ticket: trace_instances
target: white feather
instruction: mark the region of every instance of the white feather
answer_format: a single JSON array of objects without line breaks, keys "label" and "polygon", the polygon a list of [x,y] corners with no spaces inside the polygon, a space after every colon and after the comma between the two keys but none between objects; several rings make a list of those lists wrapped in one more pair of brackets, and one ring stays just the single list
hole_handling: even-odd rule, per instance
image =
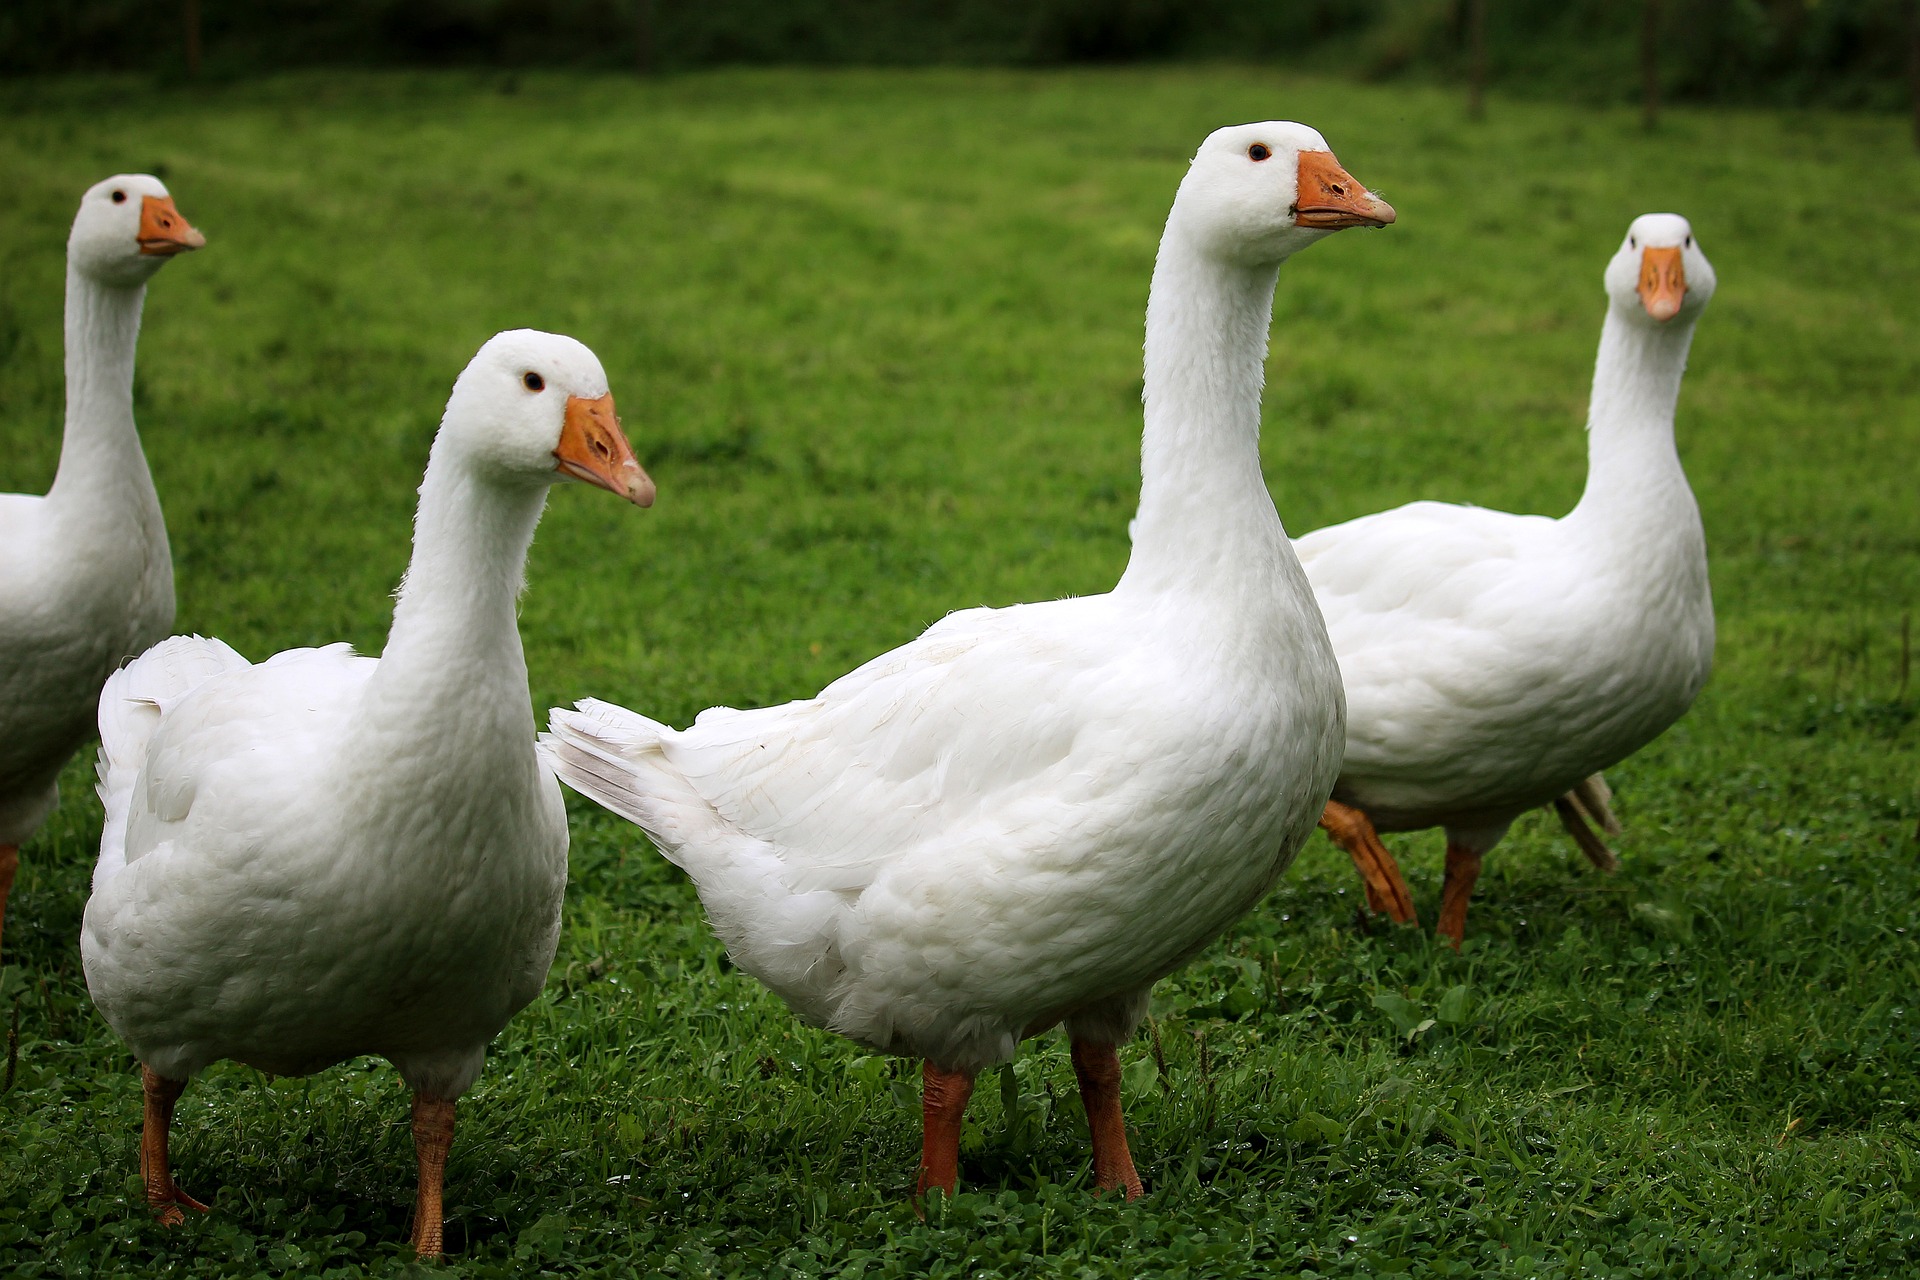
[{"label": "white feather", "polygon": [[[450,1101],[475,1080],[488,1042],[540,989],[557,943],[568,839],[560,790],[538,757],[514,610],[525,555],[550,482],[564,401],[605,393],[599,362],[572,340],[524,332],[499,336],[482,349],[456,387],[422,487],[414,553],[383,658],[356,657],[346,645],[291,650],[251,665],[220,641],[181,636],[161,644],[111,679],[100,707],[100,787],[109,815],[81,942],[89,989],[104,1016],[147,1067],[178,1080],[222,1057],[281,1074],[303,1074],[366,1052],[392,1059],[414,1091]],[[525,369],[542,370],[549,390],[538,400],[520,382]]]},{"label": "white feather", "polygon": [[138,199],[111,200],[109,188],[138,197],[167,195],[157,178],[123,174],[94,186],[83,199],[70,235],[66,289],[67,409],[60,467],[48,495],[0,494],[0,845],[19,845],[35,831],[57,802],[56,779],[65,763],[90,735],[101,685],[116,667],[167,635],[174,613],[172,568],[163,518],[132,416],[134,360],[146,283],[164,259],[140,254]]},{"label": "white feather", "polygon": [[[1715,280],[1685,221],[1667,214],[1642,217],[1607,272],[1610,303],[1594,379],[1588,488],[1577,508],[1560,520],[1423,501],[1311,533],[1295,543],[1329,627],[1348,695],[1348,741],[1337,798],[1364,809],[1381,831],[1445,826],[1454,842],[1486,851],[1520,812],[1555,800],[1643,746],[1683,714],[1708,677],[1715,637],[1704,538],[1698,510],[1674,447],[1674,411],[1692,332]],[[1642,248],[1684,243],[1688,297],[1680,315],[1662,326],[1647,317],[1634,288]]]},{"label": "white feather", "polygon": [[[1065,1019],[1071,1031],[1112,1041],[1132,1032],[1151,984],[1200,950],[1268,890],[1313,827],[1338,766],[1341,696],[1323,625],[1263,485],[1258,460],[1259,391],[1276,262],[1321,235],[1291,228],[1292,165],[1253,166],[1240,131],[1221,131],[1198,155],[1169,220],[1149,302],[1142,498],[1128,573],[1110,595],[956,613],[805,700],[758,710],[710,709],[683,731],[600,701],[553,713],[547,746],[564,781],[641,826],[694,881],[715,929],[739,965],[775,989],[802,1017],[872,1047],[970,1071],[1009,1057],[1025,1031]],[[1260,137],[1308,139],[1311,130],[1267,125]]]}]

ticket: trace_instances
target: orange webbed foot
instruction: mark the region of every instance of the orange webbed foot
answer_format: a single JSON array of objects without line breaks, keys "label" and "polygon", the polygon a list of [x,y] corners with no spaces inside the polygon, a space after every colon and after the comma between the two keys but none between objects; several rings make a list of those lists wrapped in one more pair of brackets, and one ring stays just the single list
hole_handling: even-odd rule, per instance
[{"label": "orange webbed foot", "polygon": [[1417,923],[1418,918],[1409,889],[1395,859],[1385,847],[1365,811],[1329,799],[1325,807],[1319,824],[1336,844],[1347,851],[1363,880],[1370,910],[1388,915],[1397,923]]}]

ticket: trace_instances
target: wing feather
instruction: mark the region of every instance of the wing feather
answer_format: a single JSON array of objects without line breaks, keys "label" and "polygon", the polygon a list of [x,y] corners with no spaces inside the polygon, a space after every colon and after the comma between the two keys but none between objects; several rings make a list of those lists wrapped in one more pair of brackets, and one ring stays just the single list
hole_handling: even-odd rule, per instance
[{"label": "wing feather", "polygon": [[215,638],[175,637],[154,648],[109,680],[101,699],[100,793],[108,811],[95,887],[127,865],[167,848],[175,828],[187,820],[199,792],[232,763],[252,758],[302,759],[303,743],[319,729],[311,713],[314,707],[344,705],[346,690],[366,680],[377,660],[355,656],[348,644],[285,651],[256,666]]},{"label": "wing feather", "polygon": [[814,698],[756,710],[712,708],[681,732],[603,704],[583,703],[579,712],[556,712],[549,749],[564,780],[649,830],[698,879],[698,840],[749,841],[775,853],[793,890],[857,891],[868,885],[888,859],[938,836],[945,840],[996,813],[1002,822],[1018,793],[1038,787],[1055,797],[1083,726],[1100,718],[1085,708],[1103,692],[1079,672],[1111,671],[1102,656],[1089,656],[1086,623],[1060,616],[1082,600],[955,614],[907,645],[883,655],[834,682]]},{"label": "wing feather", "polygon": [[1311,533],[1295,543],[1326,619],[1347,690],[1349,713],[1348,771],[1372,777],[1437,778],[1512,750],[1513,720],[1539,721],[1539,709],[1574,700],[1593,706],[1607,691],[1585,687],[1585,673],[1607,666],[1587,659],[1589,649],[1609,642],[1605,635],[1580,628],[1584,600],[1599,586],[1572,573],[1559,521],[1434,502],[1420,502]]}]

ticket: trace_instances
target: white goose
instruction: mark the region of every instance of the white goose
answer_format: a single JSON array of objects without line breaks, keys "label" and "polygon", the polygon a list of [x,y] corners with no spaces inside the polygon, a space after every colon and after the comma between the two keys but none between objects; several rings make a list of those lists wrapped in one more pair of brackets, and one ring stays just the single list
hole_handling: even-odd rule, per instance
[{"label": "white goose", "polygon": [[346,645],[287,651],[254,666],[219,641],[176,636],[111,677],[100,701],[100,790],[108,815],[81,941],[88,987],[100,1011],[142,1062],[146,1109],[141,1152],[147,1198],[164,1222],[198,1205],[171,1180],[166,1139],[174,1102],[190,1076],[218,1058],[232,1058],[278,1074],[305,1075],[360,1053],[387,1056],[410,1087],[420,1175],[413,1244],[423,1257],[441,1252],[441,1185],[456,1100],[480,1073],[486,1044],[540,989],[556,946],[569,840],[560,792],[538,757],[515,611],[527,551],[551,484],[570,474],[648,506],[654,493],[617,425],[604,374],[592,352],[570,338],[519,330],[489,340],[455,383],[420,492],[413,554],[383,658],[355,657]]},{"label": "white goose", "polygon": [[1636,219],[1604,274],[1608,301],[1589,412],[1589,476],[1580,503],[1561,520],[1423,501],[1307,534],[1295,544],[1326,618],[1347,689],[1349,716],[1345,764],[1322,824],[1360,867],[1373,903],[1412,919],[1404,879],[1375,832],[1445,827],[1448,851],[1439,932],[1458,946],[1482,858],[1521,812],[1552,802],[1591,858],[1605,866],[1612,855],[1576,821],[1583,808],[1607,820],[1605,784],[1595,775],[1650,742],[1685,712],[1709,674],[1715,635],[1703,529],[1674,444],[1675,409],[1694,329],[1714,291],[1715,276],[1684,217],[1652,213]]},{"label": "white goose", "polygon": [[67,404],[63,443],[56,478],[47,495],[0,494],[0,929],[17,867],[18,849],[55,807],[57,774],[90,734],[101,684],[120,663],[168,635],[174,614],[172,569],[163,517],[131,413],[134,361],[146,283],[174,255],[204,245],[204,237],[186,222],[158,178],[118,174],[91,187],[83,197],[68,242],[65,318]]},{"label": "white goose", "polygon": [[1337,771],[1342,731],[1341,689],[1323,625],[1261,476],[1258,454],[1262,374],[1276,270],[1284,259],[1340,227],[1390,223],[1394,212],[1341,170],[1318,133],[1295,123],[1223,128],[1202,143],[1178,192],[1161,242],[1147,315],[1142,493],[1127,572],[1109,595],[956,613],[805,700],[760,710],[709,709],[685,732],[601,701],[553,712],[550,746],[562,779],[641,826],[695,882],[715,929],[738,964],[774,989],[803,1018],[880,1051],[925,1059],[925,1130],[919,1188],[955,1188],[960,1121],[977,1071],[1012,1057],[1020,1040],[1064,1021],[1092,1134],[1097,1185],[1140,1194],[1119,1108],[1117,1049],[1143,1017],[1151,985],[1202,949],[1267,891],[1311,831]]}]

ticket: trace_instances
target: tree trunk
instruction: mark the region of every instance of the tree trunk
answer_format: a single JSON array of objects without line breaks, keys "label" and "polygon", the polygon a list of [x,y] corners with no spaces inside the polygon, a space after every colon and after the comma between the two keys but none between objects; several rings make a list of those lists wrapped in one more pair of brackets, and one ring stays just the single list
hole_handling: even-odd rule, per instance
[{"label": "tree trunk", "polygon": [[1470,73],[1468,115],[1471,120],[1479,121],[1485,118],[1484,96],[1487,74],[1486,44],[1485,33],[1487,0],[1468,0],[1468,18],[1470,53]]},{"label": "tree trunk", "polygon": [[1909,0],[1909,42],[1908,73],[1913,109],[1913,131],[1916,148],[1920,148],[1920,0]]},{"label": "tree trunk", "polygon": [[1640,58],[1643,93],[1642,116],[1643,128],[1651,133],[1657,126],[1660,106],[1659,48],[1661,17],[1660,0],[1643,0]]},{"label": "tree trunk", "polygon": [[186,70],[189,79],[198,79],[201,68],[201,21],[199,0],[183,0],[183,14]]},{"label": "tree trunk", "polygon": [[644,77],[653,74],[656,69],[655,34],[655,0],[635,0],[635,70]]}]

